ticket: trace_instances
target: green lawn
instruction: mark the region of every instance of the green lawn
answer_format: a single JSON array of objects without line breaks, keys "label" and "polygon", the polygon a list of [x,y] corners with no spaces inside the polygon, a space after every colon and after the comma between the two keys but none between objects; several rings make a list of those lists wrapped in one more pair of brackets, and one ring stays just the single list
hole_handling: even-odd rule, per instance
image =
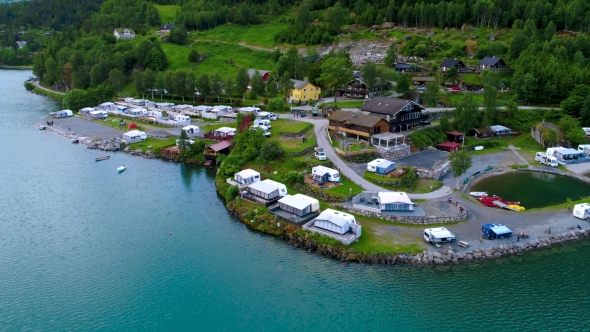
[{"label": "green lawn", "polygon": [[306,128],[312,126],[312,124],[305,122],[296,121],[285,119],[280,119],[271,122],[272,127],[271,130],[271,134],[278,136],[280,132],[289,133],[297,133]]},{"label": "green lawn", "polygon": [[332,194],[345,197],[350,197],[350,189],[352,189],[352,194],[353,196],[358,194],[363,191],[363,188],[359,186],[351,181],[347,179],[342,179],[342,185],[332,188],[325,191]]},{"label": "green lawn", "polygon": [[297,152],[309,147],[315,146],[315,134],[313,134],[313,131],[310,131],[312,134],[307,137],[308,139],[304,144],[301,138],[286,139],[280,138],[278,134],[270,134],[273,135],[267,139],[269,140],[278,142],[281,146],[284,152],[288,153],[293,152]]},{"label": "green lawn", "polygon": [[171,23],[172,23],[176,22],[176,13],[180,10],[181,6],[177,5],[160,5],[154,4],[155,7],[158,11],[159,12],[162,24]]},{"label": "green lawn", "polygon": [[271,48],[275,46],[274,36],[280,31],[284,29],[288,26],[286,23],[272,23],[268,24],[245,26],[230,25],[230,24],[218,26],[212,29],[203,31],[195,31],[191,32],[191,38],[202,40],[218,41],[219,40],[237,44],[242,43],[259,46],[266,48]]},{"label": "green lawn", "polygon": [[167,70],[175,71],[178,70],[192,70],[195,64],[188,61],[188,55],[190,51],[190,48],[167,42],[164,42],[160,44],[167,57],[169,65]]},{"label": "green lawn", "polygon": [[352,138],[347,141],[352,144],[346,145],[346,147],[343,146],[343,141],[347,139],[347,138],[341,135],[338,135],[339,140],[337,139],[336,138],[333,131],[329,131],[332,142],[332,146],[338,148],[343,151],[353,151],[353,152],[361,150],[371,148],[365,144],[361,144],[354,139]]},{"label": "green lawn", "polygon": [[163,139],[154,138],[148,137],[145,141],[131,144],[129,145],[131,149],[135,150],[136,149],[140,149],[144,152],[150,148],[147,147],[152,146],[151,150],[154,151],[164,148],[174,146],[176,143],[176,137],[174,137]]},{"label": "green lawn", "polygon": [[[337,101],[337,103],[336,103],[339,108],[358,108],[364,104],[364,101],[360,100],[356,101]],[[322,104],[334,106],[334,102],[333,101],[324,103]]]},{"label": "green lawn", "polygon": [[487,147],[482,150],[476,151],[470,151],[471,154],[480,155],[488,154],[506,150],[505,147],[512,145],[517,148],[523,151],[535,152],[544,150],[543,149],[542,145],[538,143],[532,138],[528,132],[522,134],[511,138],[497,138],[482,140],[478,140],[471,136],[467,136],[465,140],[465,144],[475,146],[483,144],[487,142],[496,142],[500,144],[495,147],[491,148],[487,148]]},{"label": "green lawn", "polygon": [[[374,183],[379,186],[383,187],[387,189],[394,190],[405,191],[415,193],[427,193],[437,189],[442,185],[442,183],[433,179],[417,179],[415,184],[413,188],[406,188],[402,186],[397,186],[392,184],[400,180],[397,178],[387,177],[377,174],[373,172],[365,171],[364,178],[370,182]],[[389,183],[391,184],[386,184],[378,183],[377,181],[382,182]]]},{"label": "green lawn", "polygon": [[357,242],[350,245],[350,248],[363,252],[372,253],[376,252],[395,253],[410,253],[414,254],[422,252],[424,249],[423,245],[416,243],[407,244],[397,243],[395,237],[388,233],[374,231],[380,225],[374,221],[364,220],[361,221],[357,219],[357,220],[362,226],[362,235]]},{"label": "green lawn", "polygon": [[[198,42],[193,44],[192,48],[196,49],[200,54],[204,54],[208,57],[199,64],[194,70],[197,75],[204,73],[211,75],[216,72],[220,74],[223,78],[231,77],[235,80],[239,68],[265,70],[273,71],[276,66],[270,58],[270,53],[266,51],[258,51],[245,47],[223,43],[205,42]],[[175,45],[179,49],[176,49],[172,46],[167,46],[166,53],[168,54],[168,48],[174,51],[173,56],[167,55],[171,63],[171,69],[175,68],[192,69],[192,64],[188,62],[189,48]],[[174,44],[164,43],[170,45]]]},{"label": "green lawn", "polygon": [[460,76],[460,80],[464,82],[465,83],[481,85],[481,75],[477,74],[466,74],[468,75],[464,75]]},{"label": "green lawn", "polygon": [[[465,95],[465,93],[449,93],[445,96],[447,96],[449,100],[451,105],[449,106],[453,107],[457,106],[463,99]],[[475,103],[479,106],[483,106],[483,94],[473,94],[473,99]],[[503,106],[510,100],[505,100],[501,98],[503,94],[499,93],[498,94],[498,98],[497,100],[498,106]]]}]

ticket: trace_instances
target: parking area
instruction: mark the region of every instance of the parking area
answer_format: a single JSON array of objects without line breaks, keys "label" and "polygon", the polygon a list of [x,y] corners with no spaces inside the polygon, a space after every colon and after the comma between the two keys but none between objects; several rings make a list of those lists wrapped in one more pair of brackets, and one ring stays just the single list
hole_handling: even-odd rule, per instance
[{"label": "parking area", "polygon": [[433,167],[436,163],[443,160],[448,159],[449,153],[443,151],[434,150],[430,151],[425,151],[413,154],[407,157],[402,158],[395,161],[397,165],[404,166],[411,166],[429,169]]}]

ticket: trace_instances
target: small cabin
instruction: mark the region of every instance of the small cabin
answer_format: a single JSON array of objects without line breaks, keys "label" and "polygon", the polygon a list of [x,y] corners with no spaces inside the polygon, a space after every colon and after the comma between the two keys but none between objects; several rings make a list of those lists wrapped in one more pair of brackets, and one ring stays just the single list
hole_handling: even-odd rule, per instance
[{"label": "small cabin", "polygon": [[275,186],[266,182],[260,181],[255,182],[248,186],[248,192],[253,195],[257,197],[261,198],[267,201],[275,199],[280,197],[279,189]]},{"label": "small cabin", "polygon": [[463,141],[464,137],[463,133],[455,131],[449,131],[451,132],[446,132],[447,139],[451,142],[459,142],[459,143]]},{"label": "small cabin", "polygon": [[479,139],[483,139],[492,138],[494,135],[493,131],[488,127],[482,127],[480,128],[474,128],[474,137]]},{"label": "small cabin", "polygon": [[217,157],[221,154],[225,155],[229,154],[232,145],[230,141],[221,141],[221,142],[207,146],[204,150],[205,159],[208,160],[216,160]]},{"label": "small cabin", "polygon": [[396,163],[388,160],[385,160],[380,163],[376,165],[375,172],[376,174],[385,175],[389,174],[390,173],[396,169]]},{"label": "small cabin", "polygon": [[234,174],[234,181],[241,185],[247,185],[260,181],[260,173],[251,169],[246,169]]},{"label": "small cabin", "polygon": [[452,152],[459,151],[460,149],[460,144],[455,142],[445,142],[437,145],[438,149],[442,151]]},{"label": "small cabin", "polygon": [[379,207],[381,211],[414,211],[414,204],[409,197],[405,192],[379,192],[377,196]]}]

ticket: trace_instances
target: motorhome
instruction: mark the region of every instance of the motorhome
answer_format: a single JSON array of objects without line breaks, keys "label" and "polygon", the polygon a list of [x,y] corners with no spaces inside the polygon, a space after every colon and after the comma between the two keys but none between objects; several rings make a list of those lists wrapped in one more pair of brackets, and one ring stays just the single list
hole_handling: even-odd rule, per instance
[{"label": "motorhome", "polygon": [[586,136],[590,136],[590,127],[585,127],[581,128],[583,129],[586,135]]},{"label": "motorhome", "polygon": [[232,112],[233,110],[231,106],[219,105],[215,106],[212,108],[215,109],[219,112],[223,113],[224,112]]},{"label": "motorhome", "polygon": [[85,107],[79,110],[79,112],[80,115],[90,115],[90,111],[91,112],[95,111],[94,108],[89,107]]},{"label": "motorhome", "polygon": [[278,116],[276,115],[272,112],[267,112],[268,114],[268,119],[272,121],[274,121],[278,120]]},{"label": "motorhome", "polygon": [[574,206],[573,212],[573,216],[580,219],[590,221],[590,204],[588,203],[581,203],[583,204],[578,204]]},{"label": "motorhome", "polygon": [[101,110],[109,110],[111,109],[116,105],[112,102],[106,102],[101,104],[97,107]]},{"label": "motorhome", "polygon": [[261,112],[260,108],[254,107],[242,107],[244,108],[240,108],[239,111],[241,113],[245,113],[254,112],[255,114],[259,114],[257,113]]},{"label": "motorhome", "polygon": [[384,161],[385,161],[385,159],[381,159],[380,158],[373,160],[367,164],[367,171],[371,172],[375,172],[376,170],[377,165]]},{"label": "motorhome", "polygon": [[442,243],[447,242],[453,242],[456,240],[456,236],[444,227],[439,227],[437,228],[433,228],[425,229],[423,234],[423,238],[427,243],[434,244]]},{"label": "motorhome", "polygon": [[252,130],[258,128],[262,130],[264,136],[269,137],[271,136],[271,134],[267,127],[262,125],[252,125],[250,129]]},{"label": "motorhome", "polygon": [[272,127],[270,123],[270,120],[263,119],[263,120],[258,119],[254,121],[254,125],[260,126],[264,126],[268,128],[269,129],[273,128]]},{"label": "motorhome", "polygon": [[323,183],[328,181],[331,182],[339,182],[340,180],[339,172],[333,169],[323,166],[319,165],[321,166],[316,166],[312,168],[312,174],[313,178],[316,182]]},{"label": "motorhome", "polygon": [[579,153],[583,153],[590,156],[590,144],[586,144],[584,145],[579,145],[577,150]]},{"label": "motorhome", "polygon": [[535,158],[536,161],[549,166],[553,167],[557,167],[558,165],[557,159],[556,158],[552,156],[548,156],[546,153],[542,152],[537,152]]}]

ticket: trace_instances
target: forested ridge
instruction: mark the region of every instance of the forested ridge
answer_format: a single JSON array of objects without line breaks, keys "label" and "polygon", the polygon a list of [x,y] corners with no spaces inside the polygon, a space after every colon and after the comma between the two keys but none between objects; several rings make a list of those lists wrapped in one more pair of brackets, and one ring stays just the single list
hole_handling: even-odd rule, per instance
[{"label": "forested ridge", "polygon": [[[353,27],[369,27],[389,21],[410,34],[412,28],[431,28],[441,32],[434,37],[418,31],[405,38],[389,38],[393,43],[387,66],[392,66],[397,54],[424,58],[423,66],[429,66],[434,74],[443,58],[462,58],[473,63],[486,56],[502,57],[510,69],[501,79],[509,88],[511,98],[522,103],[555,105],[564,102],[566,113],[590,123],[590,100],[587,93],[590,85],[590,39],[587,34],[590,28],[590,2],[577,0],[501,0],[403,1],[399,0],[355,1],[316,0],[301,2],[290,0],[251,1],[233,0],[192,1],[160,0],[153,2],[138,0],[94,0],[74,4],[64,0],[49,1],[35,0],[9,6],[0,5],[0,28],[9,32],[2,35],[3,54],[9,54],[5,47],[30,37],[16,34],[20,30],[50,29],[55,35],[35,43],[35,39],[19,51],[21,62],[34,61],[34,71],[45,83],[71,89],[100,89],[114,93],[133,80],[139,93],[150,88],[166,88],[187,95],[187,89],[172,87],[175,80],[192,81],[187,85],[210,90],[203,94],[219,96],[220,87],[234,85],[243,78],[235,77],[232,81],[213,72],[195,76],[194,67],[183,69],[183,74],[168,75],[169,55],[163,49],[163,43],[170,42],[182,45],[190,43],[189,31],[208,30],[224,24],[248,26],[277,22],[288,28],[276,30],[275,40],[280,44],[317,45],[337,40],[344,30]],[[321,63],[305,61],[296,51],[291,50],[285,54],[276,51],[271,56],[276,68],[259,68],[271,70],[277,82],[288,84],[288,78],[306,79],[325,87]],[[158,37],[154,32],[163,22],[155,5],[178,5],[175,26],[169,35]],[[133,29],[139,37],[129,40],[116,40],[112,30],[123,27]],[[478,28],[489,34],[500,33],[505,36],[497,40],[469,35]],[[29,46],[31,51],[43,51],[30,60],[23,56]],[[197,64],[203,55],[190,53],[189,62]],[[324,62],[330,58],[345,58],[345,52],[324,57]],[[399,79],[379,70],[382,79]],[[257,95],[266,94],[263,88],[256,86]],[[308,53],[313,58],[319,58],[312,48]],[[464,30],[466,38],[453,38]]]}]

